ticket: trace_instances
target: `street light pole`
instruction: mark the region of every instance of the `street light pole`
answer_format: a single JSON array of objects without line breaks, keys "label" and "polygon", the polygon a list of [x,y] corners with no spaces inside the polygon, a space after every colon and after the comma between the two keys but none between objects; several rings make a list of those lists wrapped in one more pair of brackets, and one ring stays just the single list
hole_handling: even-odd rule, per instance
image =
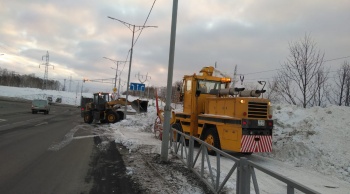
[{"label": "street light pole", "polygon": [[176,28],[177,18],[178,0],[173,0],[172,20],[171,25],[170,47],[169,51],[169,55],[168,74],[167,87],[166,104],[164,110],[164,119],[162,140],[161,153],[160,159],[164,162],[168,161],[168,147],[169,141],[170,127],[171,105],[172,82],[173,76],[174,59],[175,51]]},{"label": "street light pole", "polygon": [[[126,119],[127,107],[128,98],[129,92],[130,76],[131,70],[132,59],[133,51],[134,41],[135,27],[138,27],[138,31],[145,28],[149,27],[153,27],[157,28],[157,26],[143,26],[145,25],[139,26],[133,25],[118,19],[108,16],[108,18],[115,20],[116,20],[122,23],[129,28],[132,32],[132,39],[130,52],[129,69],[128,74],[127,89],[125,105],[124,114],[124,119]],[[132,26],[132,30],[131,28]]]},{"label": "street light pole", "polygon": [[[114,88],[116,88],[116,84],[118,76],[117,71],[118,73],[118,69],[119,63],[124,63],[128,61],[119,61],[105,57],[102,57],[113,62],[117,65],[116,71],[115,80]],[[117,93],[118,99],[120,95],[119,91],[120,87],[120,80],[119,78],[119,83]],[[114,69],[116,68],[111,68]]]}]

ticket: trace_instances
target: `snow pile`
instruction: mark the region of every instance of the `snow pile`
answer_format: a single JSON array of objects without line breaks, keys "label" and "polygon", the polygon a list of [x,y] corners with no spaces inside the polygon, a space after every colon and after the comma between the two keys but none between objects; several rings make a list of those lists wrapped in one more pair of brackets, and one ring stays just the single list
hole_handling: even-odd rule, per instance
[{"label": "snow pile", "polygon": [[336,175],[337,177],[350,182],[350,153],[349,149],[350,145],[350,107],[342,107],[331,105],[325,108],[315,107],[305,109],[290,105],[274,105],[274,117],[275,123],[273,141],[273,152],[267,155],[278,160],[291,163],[297,167],[303,167],[310,168],[327,175]]},{"label": "snow pile", "polygon": [[114,124],[110,124],[109,128],[114,129],[116,143],[120,143],[127,147],[130,151],[137,150],[140,146],[145,145],[151,145],[154,150],[150,150],[150,153],[160,153],[160,140],[155,139],[153,132],[153,128],[154,122],[157,116],[156,113],[156,107],[150,106],[147,113],[138,114],[134,115],[127,115],[126,119],[121,121]]}]

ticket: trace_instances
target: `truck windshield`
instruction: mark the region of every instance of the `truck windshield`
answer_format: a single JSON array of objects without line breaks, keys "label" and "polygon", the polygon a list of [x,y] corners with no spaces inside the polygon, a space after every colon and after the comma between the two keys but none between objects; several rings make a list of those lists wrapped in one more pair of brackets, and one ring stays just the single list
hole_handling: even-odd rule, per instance
[{"label": "truck windshield", "polygon": [[221,81],[216,81],[202,80],[198,80],[198,90],[202,91],[201,92],[201,94],[217,94],[218,90],[221,89],[225,88],[225,84],[220,82]]}]

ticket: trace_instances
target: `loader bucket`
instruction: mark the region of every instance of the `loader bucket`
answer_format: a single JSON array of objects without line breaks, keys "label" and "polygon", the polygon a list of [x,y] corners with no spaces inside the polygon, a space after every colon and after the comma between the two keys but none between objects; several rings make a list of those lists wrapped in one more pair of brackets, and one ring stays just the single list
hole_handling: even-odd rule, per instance
[{"label": "loader bucket", "polygon": [[148,102],[149,101],[145,101],[137,99],[137,100],[132,101],[131,103],[131,107],[138,112],[147,112]]}]

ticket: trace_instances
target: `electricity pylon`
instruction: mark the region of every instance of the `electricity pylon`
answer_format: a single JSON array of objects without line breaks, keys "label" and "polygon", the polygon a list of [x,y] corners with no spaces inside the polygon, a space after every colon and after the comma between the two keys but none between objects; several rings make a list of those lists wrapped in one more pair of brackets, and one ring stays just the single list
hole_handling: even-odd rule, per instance
[{"label": "electricity pylon", "polygon": [[[49,64],[49,53],[48,50],[46,55],[42,56],[42,60],[44,60],[44,56],[46,58],[46,62],[45,64],[41,64],[45,66],[45,72],[44,76],[43,85],[42,89],[47,89],[48,72],[48,67],[51,66],[52,66],[54,70],[54,66]],[[40,69],[40,64],[39,67]]]}]

